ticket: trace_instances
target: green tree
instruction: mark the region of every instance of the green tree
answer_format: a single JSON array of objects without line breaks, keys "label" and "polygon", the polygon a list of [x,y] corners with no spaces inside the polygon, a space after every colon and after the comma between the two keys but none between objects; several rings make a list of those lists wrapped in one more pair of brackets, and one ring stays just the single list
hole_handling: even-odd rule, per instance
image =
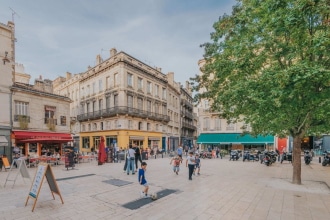
[{"label": "green tree", "polygon": [[[215,30],[211,35],[211,41],[202,45],[205,49],[204,58],[206,62],[202,70],[203,74],[191,78],[194,90],[198,92],[204,87],[205,92],[196,94],[195,100],[209,99],[212,104],[212,110],[220,112],[222,117],[232,122],[243,121],[251,125],[252,134],[269,134],[281,136],[293,136],[293,158],[301,158],[301,141],[306,135],[328,133],[330,128],[330,29],[330,0],[239,0],[233,8],[232,14],[222,16],[213,26]],[[301,159],[294,159],[292,182],[296,184],[301,184]]]}]

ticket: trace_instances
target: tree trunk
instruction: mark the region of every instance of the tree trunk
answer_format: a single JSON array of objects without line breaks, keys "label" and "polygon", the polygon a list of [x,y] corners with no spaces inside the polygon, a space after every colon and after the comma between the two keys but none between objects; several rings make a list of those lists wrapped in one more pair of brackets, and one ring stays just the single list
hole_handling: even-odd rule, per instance
[{"label": "tree trunk", "polygon": [[293,159],[292,164],[293,162],[293,172],[292,183],[300,185],[301,183],[301,144],[302,138],[299,136],[295,136],[293,142],[293,154],[292,152]]}]

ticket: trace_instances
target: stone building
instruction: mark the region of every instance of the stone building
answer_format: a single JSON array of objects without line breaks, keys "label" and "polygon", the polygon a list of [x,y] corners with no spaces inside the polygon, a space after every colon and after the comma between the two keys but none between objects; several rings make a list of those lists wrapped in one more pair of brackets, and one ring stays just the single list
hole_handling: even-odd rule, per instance
[{"label": "stone building", "polygon": [[62,154],[65,146],[70,145],[72,138],[70,132],[69,117],[70,99],[66,97],[58,95],[52,93],[52,81],[50,80],[40,78],[35,80],[34,85],[28,84],[29,75],[24,72],[24,67],[21,65],[18,69],[21,71],[14,75],[17,80],[11,88],[12,94],[12,105],[13,113],[12,117],[13,125],[11,138],[14,145],[20,149],[20,153],[24,155],[39,156],[43,154],[48,150],[52,153],[56,151]]},{"label": "stone building", "polygon": [[[84,152],[89,152],[93,150],[97,150],[99,145],[101,136],[105,137],[106,145],[110,147],[116,145],[121,148],[125,148],[130,144],[134,143],[144,148],[161,149],[166,150],[167,142],[167,138],[179,134],[173,129],[166,134],[167,126],[170,119],[168,115],[168,76],[162,73],[160,69],[151,67],[124,52],[118,52],[114,48],[110,50],[110,57],[104,61],[99,54],[96,58],[96,65],[93,67],[88,67],[87,71],[78,74],[77,79],[74,83],[80,82],[75,86],[68,87],[71,81],[56,79],[54,81],[54,87],[55,93],[68,96],[72,96],[72,92],[77,93],[76,88],[79,88],[77,100],[79,103],[79,112],[76,119],[80,125],[80,150]],[[174,123],[170,125],[178,130],[178,124]],[[177,94],[175,99],[180,100]],[[76,110],[76,103],[73,108]],[[75,117],[73,113],[70,117]]]},{"label": "stone building", "polygon": [[11,101],[12,95],[10,89],[13,83],[15,64],[15,27],[13,22],[10,21],[6,24],[0,23],[0,73],[1,77],[0,84],[0,100],[1,104],[0,123],[0,155],[6,154],[10,159],[12,154],[10,135],[12,126],[11,115],[12,110],[11,107]]}]

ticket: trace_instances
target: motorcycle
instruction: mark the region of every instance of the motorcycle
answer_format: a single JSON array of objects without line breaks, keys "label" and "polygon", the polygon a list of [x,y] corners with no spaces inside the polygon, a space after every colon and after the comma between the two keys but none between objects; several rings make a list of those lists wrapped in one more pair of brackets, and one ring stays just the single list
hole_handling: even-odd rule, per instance
[{"label": "motorcycle", "polygon": [[323,159],[322,166],[325,166],[330,165],[330,152],[326,152],[322,155],[324,155]]},{"label": "motorcycle", "polygon": [[281,163],[283,163],[284,160],[286,160],[292,163],[292,154],[293,153],[289,152],[290,153],[284,152],[281,159]]},{"label": "motorcycle", "polygon": [[261,163],[263,163],[267,166],[270,166],[273,162],[272,157],[270,152],[264,152],[264,156]]},{"label": "motorcycle", "polygon": [[306,165],[310,164],[311,160],[312,162],[312,157],[309,151],[304,151],[304,160]]},{"label": "motorcycle", "polygon": [[237,150],[232,150],[230,153],[230,160],[236,161],[235,160],[237,161],[239,158],[239,154]]},{"label": "motorcycle", "polygon": [[251,154],[249,151],[245,151],[243,157],[243,163],[245,160],[252,161],[259,161],[259,159],[258,155]]}]

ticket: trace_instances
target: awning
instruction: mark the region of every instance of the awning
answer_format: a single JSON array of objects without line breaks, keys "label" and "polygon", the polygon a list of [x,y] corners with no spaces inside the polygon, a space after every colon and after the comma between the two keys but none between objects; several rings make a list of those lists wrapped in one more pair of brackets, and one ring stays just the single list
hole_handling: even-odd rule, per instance
[{"label": "awning", "polygon": [[160,137],[148,137],[148,140],[155,141],[160,141]]},{"label": "awning", "polygon": [[0,136],[0,146],[8,146],[8,142],[5,136]]},{"label": "awning", "polygon": [[246,134],[243,137],[241,133],[201,133],[197,140],[198,145],[199,144],[273,144],[274,142],[274,136],[263,136],[259,135],[256,137]]},{"label": "awning", "polygon": [[42,132],[22,131],[13,131],[13,137],[16,141],[17,142],[29,143],[33,142],[37,142],[56,143],[64,143],[69,142],[73,140],[71,134],[65,133],[46,132]]},{"label": "awning", "polygon": [[143,141],[144,140],[144,136],[130,136],[129,139],[132,140],[139,140]]}]

